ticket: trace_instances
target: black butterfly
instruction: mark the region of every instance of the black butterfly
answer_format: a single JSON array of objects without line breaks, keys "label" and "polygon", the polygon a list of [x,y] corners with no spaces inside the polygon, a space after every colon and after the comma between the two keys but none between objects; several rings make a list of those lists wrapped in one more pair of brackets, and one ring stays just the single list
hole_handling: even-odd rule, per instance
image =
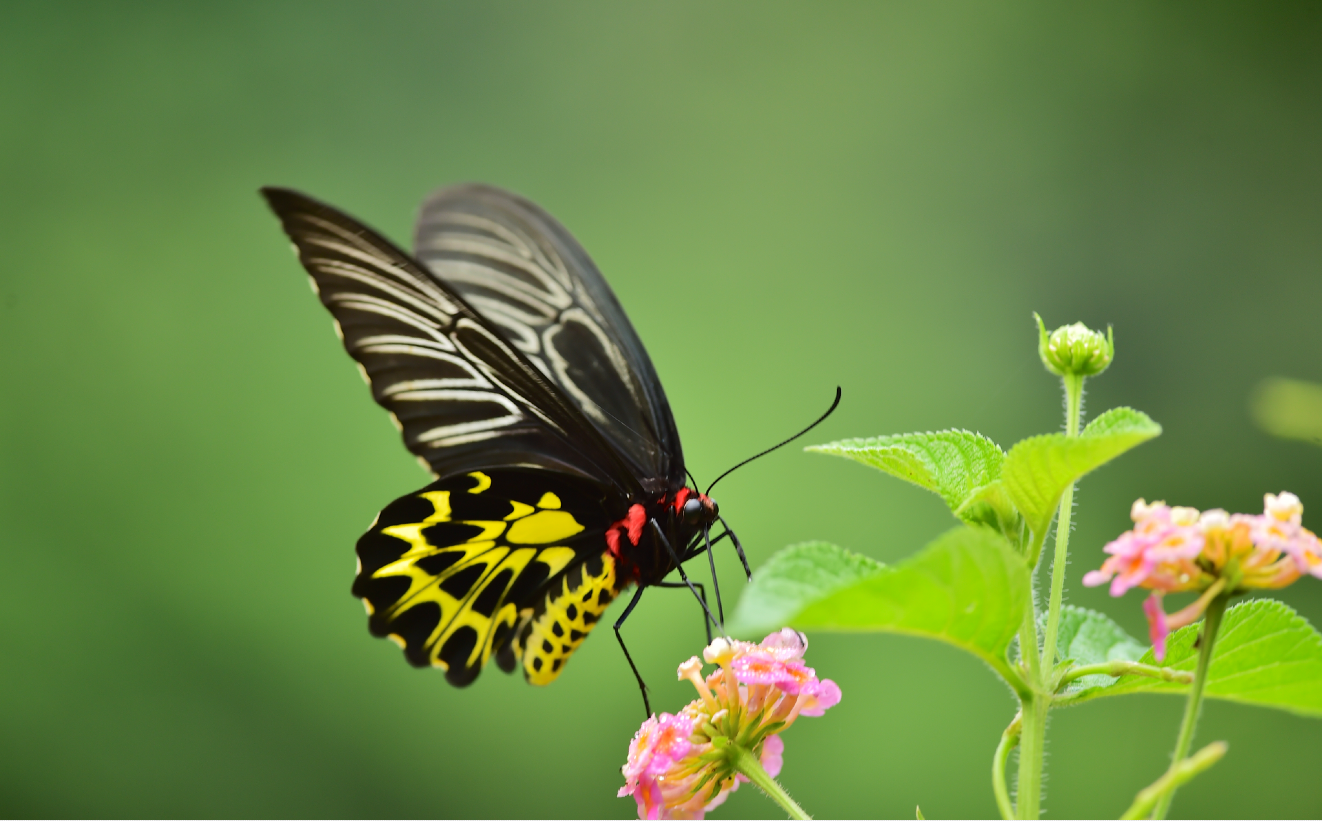
[{"label": "black butterfly", "polygon": [[[708,495],[687,486],[681,444],[665,395],[650,359],[611,290],[587,254],[558,222],[531,202],[491,186],[463,185],[438,191],[420,209],[413,257],[355,219],[293,190],[263,188],[347,349],[410,448],[438,480],[388,505],[357,544],[360,568],[352,589],[368,610],[371,633],[396,640],[412,665],[440,667],[454,686],[469,685],[492,656],[507,673],[521,666],[528,681],[545,685],[554,679],[615,597],[630,585],[639,587],[614,629],[621,646],[620,627],[648,586],[688,586],[703,603],[708,625],[720,622],[705,605],[705,590],[689,581],[681,564],[729,535],[747,572],[743,549]],[[682,582],[663,581],[677,567]]]}]

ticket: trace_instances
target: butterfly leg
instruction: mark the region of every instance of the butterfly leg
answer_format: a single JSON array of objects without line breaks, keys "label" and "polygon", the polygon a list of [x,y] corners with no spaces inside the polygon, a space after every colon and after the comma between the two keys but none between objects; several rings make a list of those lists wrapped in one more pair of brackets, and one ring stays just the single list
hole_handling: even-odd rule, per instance
[{"label": "butterfly leg", "polygon": [[[718,608],[718,616],[722,625],[724,624],[723,605],[719,589],[714,559],[714,555],[711,548],[713,543],[710,537],[710,528],[704,525],[703,532],[705,546],[709,561],[710,571]],[[710,630],[708,630],[709,634],[709,645],[710,643]]]},{"label": "butterfly leg", "polygon": [[639,601],[645,588],[639,587],[624,612],[615,623],[613,628],[618,642],[627,660],[639,686],[645,709],[646,717],[650,718],[652,714],[646,685],[628,651],[621,634],[620,629]]},{"label": "butterfly leg", "polygon": [[684,559],[686,562],[691,558],[695,557],[716,544],[730,535],[727,531],[723,531],[720,535],[711,539],[709,543],[705,544],[703,534],[696,534],[690,546],[684,554]]},{"label": "butterfly leg", "polygon": [[[659,582],[650,586],[654,587],[672,589],[687,589],[687,585],[682,582]],[[706,630],[708,644],[712,643],[711,623],[704,616],[704,626]],[[694,583],[694,585],[700,592],[704,601],[706,602],[705,589],[701,583]]]},{"label": "butterfly leg", "polygon": [[719,628],[724,636],[723,624],[717,621],[711,612],[705,600],[705,596],[700,595],[684,571],[680,557],[676,553],[674,549],[664,535],[656,519],[650,519],[651,524],[656,536],[669,553],[676,566],[682,581],[691,591],[701,604],[708,619]]},{"label": "butterfly leg", "polygon": [[738,537],[725,521],[724,519],[718,516],[721,523],[731,538],[735,546],[737,554],[745,570],[747,579],[751,581],[752,574],[743,549]]}]

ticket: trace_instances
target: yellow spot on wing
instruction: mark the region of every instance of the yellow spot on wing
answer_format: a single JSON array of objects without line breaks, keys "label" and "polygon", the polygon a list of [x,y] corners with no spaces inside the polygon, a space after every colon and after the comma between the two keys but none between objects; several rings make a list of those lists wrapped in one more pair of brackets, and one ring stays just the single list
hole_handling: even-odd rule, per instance
[{"label": "yellow spot on wing", "polygon": [[388,638],[395,643],[402,649],[406,649],[406,643],[404,639],[400,636],[392,633],[388,635]]},{"label": "yellow spot on wing", "polygon": [[473,488],[467,491],[472,494],[479,494],[491,487],[492,481],[488,475],[479,471],[466,474],[477,481],[477,485]]},{"label": "yellow spot on wing", "polygon": [[[575,558],[576,554],[572,548],[557,546],[543,549],[537,556],[537,560],[547,565],[550,569],[548,575],[553,576],[557,574],[562,570]],[[526,608],[526,613],[530,616],[533,612],[532,608]]]},{"label": "yellow spot on wing", "polygon": [[548,492],[543,495],[537,503],[537,507],[551,509],[559,509],[561,506],[561,500],[555,494]]},{"label": "yellow spot on wing", "polygon": [[542,510],[530,516],[519,519],[511,524],[505,538],[509,542],[515,544],[548,544],[563,540],[585,529],[567,512],[555,510]]},{"label": "yellow spot on wing", "polygon": [[424,522],[429,523],[449,521],[451,515],[450,498],[450,491],[432,491],[419,494],[420,497],[426,499],[434,505],[434,513],[426,518]]},{"label": "yellow spot on wing", "polygon": [[518,519],[533,513],[535,509],[533,506],[522,503],[515,500],[508,500],[512,507],[512,512],[504,518],[507,521]]}]

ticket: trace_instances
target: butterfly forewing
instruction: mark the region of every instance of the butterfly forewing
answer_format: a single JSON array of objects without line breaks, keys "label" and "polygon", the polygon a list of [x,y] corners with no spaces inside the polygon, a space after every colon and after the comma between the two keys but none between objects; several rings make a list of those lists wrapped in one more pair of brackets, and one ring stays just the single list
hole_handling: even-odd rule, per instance
[{"label": "butterfly forewing", "polygon": [[376,635],[394,638],[411,664],[443,668],[451,684],[469,684],[494,654],[508,671],[521,664],[528,680],[541,685],[552,681],[618,592],[613,559],[604,549],[603,534],[610,521],[593,486],[570,478],[538,471],[494,470],[444,478],[387,506],[358,544],[360,567],[353,589],[369,609],[369,629]]},{"label": "butterfly forewing", "polygon": [[510,344],[495,328],[416,261],[375,232],[337,210],[290,190],[262,189],[281,221],[325,306],[331,311],[347,351],[359,362],[377,401],[393,415],[410,450],[424,459],[438,476],[487,467],[536,466],[574,473],[616,486],[626,494],[639,487],[632,469],[553,382]]},{"label": "butterfly forewing", "polygon": [[627,458],[635,474],[648,480],[663,480],[664,487],[646,487],[650,491],[674,490],[683,485],[682,455],[673,417],[651,361],[609,286],[585,251],[555,219],[533,203],[491,186],[463,185],[435,192],[422,206],[415,232],[415,253],[431,272],[500,330],[521,353],[563,390],[616,450]]}]

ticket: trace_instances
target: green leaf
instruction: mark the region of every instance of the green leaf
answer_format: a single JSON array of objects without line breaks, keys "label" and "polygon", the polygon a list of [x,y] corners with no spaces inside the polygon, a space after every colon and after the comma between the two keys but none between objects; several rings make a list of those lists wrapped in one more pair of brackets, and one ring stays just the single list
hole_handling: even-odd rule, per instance
[{"label": "green leaf", "polygon": [[1299,440],[1322,445],[1322,386],[1314,383],[1278,377],[1270,377],[1259,384],[1251,397],[1251,411],[1255,420],[1264,431],[1274,436]]},{"label": "green leaf", "polygon": [[968,524],[980,524],[993,528],[1013,542],[1018,542],[1021,533],[1023,518],[1015,507],[1006,490],[1002,481],[998,479],[974,491],[964,503],[954,510],[955,515]]},{"label": "green leaf", "polygon": [[987,524],[999,528],[1016,526],[1017,514],[998,482],[1005,456],[1000,447],[984,436],[964,430],[950,430],[932,433],[916,433],[861,439],[848,439],[828,444],[806,447],[807,451],[838,455],[876,468],[896,477],[938,494],[953,512],[966,522]]},{"label": "green leaf", "polygon": [[[1022,690],[1022,682],[1007,662],[1006,651],[1019,629],[1030,600],[1030,580],[1027,566],[1006,540],[987,528],[961,526],[940,536],[921,551],[893,568],[878,570],[876,565],[849,564],[857,558],[843,549],[816,543],[785,548],[753,576],[732,622],[732,634],[755,635],[789,625],[799,629],[853,632],[891,632],[943,640],[978,656],[1015,687]],[[864,569],[852,580],[847,580],[852,568]],[[814,578],[814,566],[823,568],[820,581]]]},{"label": "green leaf", "polygon": [[774,554],[755,574],[740,600],[738,607],[728,627],[732,635],[760,638],[759,632],[766,633],[788,624],[790,617],[800,611],[808,603],[819,599],[833,591],[888,570],[885,564],[825,542],[815,541],[788,546]]},{"label": "green leaf", "polygon": [[[1067,605],[1062,607],[1058,633],[1058,661],[1071,660],[1078,666],[1098,664],[1116,660],[1136,661],[1143,656],[1147,648],[1106,615],[1088,609]],[[1080,678],[1070,684],[1066,692],[1080,692],[1096,686],[1106,687],[1116,683],[1118,679],[1105,675],[1092,675]]]},{"label": "green leaf", "polygon": [[1161,427],[1146,415],[1129,408],[1118,408],[1106,412],[1090,423],[1077,439],[1056,433],[1032,437],[1016,444],[1007,455],[1002,472],[1002,480],[1010,498],[1036,534],[1046,533],[1064,491],[1072,482],[1130,449],[1161,434]]},{"label": "green leaf", "polygon": [[[1305,716],[1322,717],[1322,635],[1291,608],[1276,600],[1256,599],[1235,606],[1226,612],[1209,669],[1205,695],[1214,698],[1282,709]],[[1166,660],[1157,663],[1150,648],[1139,662],[1193,672],[1198,658],[1194,643],[1202,622],[1178,630],[1169,639]],[[1188,685],[1137,676],[1124,676],[1110,687],[1094,687],[1083,690],[1071,703],[1098,697],[1138,692],[1186,693]]]}]

